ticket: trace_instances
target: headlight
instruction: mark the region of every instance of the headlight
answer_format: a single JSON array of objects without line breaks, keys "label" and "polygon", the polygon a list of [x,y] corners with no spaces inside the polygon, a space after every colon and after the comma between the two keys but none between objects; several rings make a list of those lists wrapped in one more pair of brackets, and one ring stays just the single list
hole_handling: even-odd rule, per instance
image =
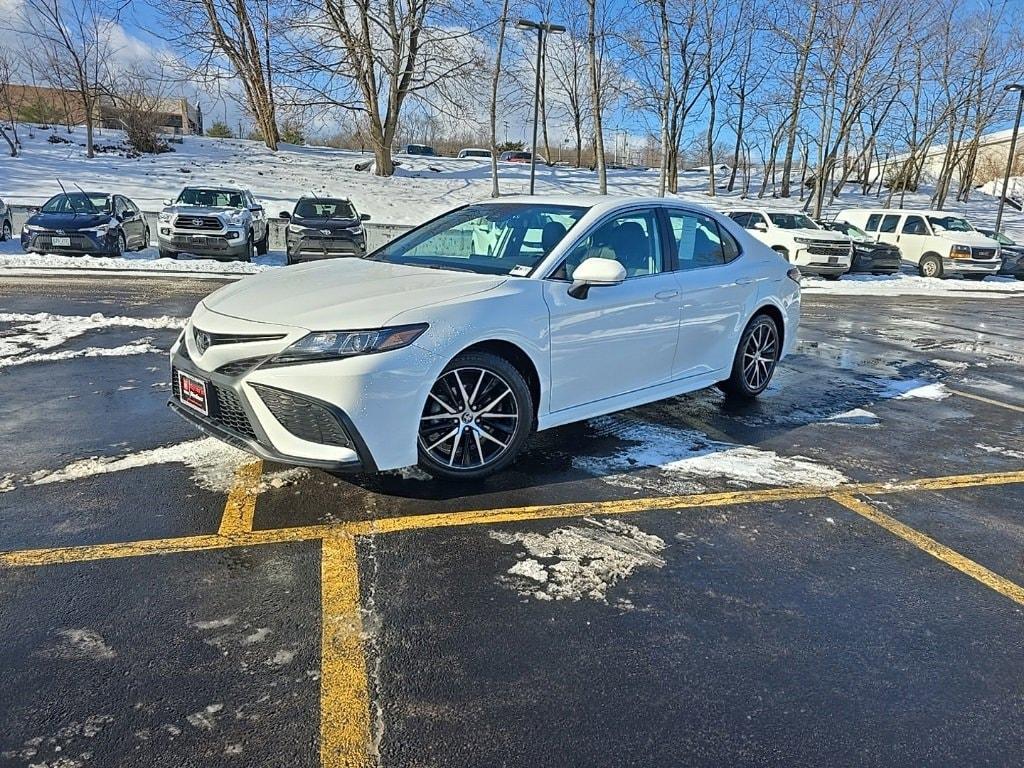
[{"label": "headlight", "polygon": [[809,244],[813,242],[813,240],[809,238],[801,237],[794,237],[794,242],[801,244]]},{"label": "headlight", "polygon": [[303,226],[295,224],[290,224],[286,227],[288,231],[294,234],[303,234],[310,230]]},{"label": "headlight", "polygon": [[160,212],[157,220],[161,223],[170,223],[172,218],[171,212]]},{"label": "headlight", "polygon": [[347,228],[350,233],[354,235],[358,236],[362,235],[364,231],[362,225],[355,225],[357,226]]},{"label": "headlight", "polygon": [[113,225],[109,224],[102,224],[95,227],[87,228],[83,228],[82,231],[91,233],[96,235],[103,236],[107,235],[112,226]]},{"label": "headlight", "polygon": [[956,259],[970,259],[972,254],[970,246],[960,245],[955,245],[951,247],[950,254],[951,258]]},{"label": "headlight", "polygon": [[25,224],[22,231],[31,233],[32,232],[36,232],[43,231],[43,227],[35,225]]},{"label": "headlight", "polygon": [[232,225],[238,226],[245,223],[245,214],[242,210],[228,215],[228,223]]},{"label": "headlight", "polygon": [[264,363],[263,367],[269,367],[338,359],[353,356],[383,352],[408,346],[428,328],[427,324],[416,324],[371,330],[314,332],[298,340],[282,352]]}]

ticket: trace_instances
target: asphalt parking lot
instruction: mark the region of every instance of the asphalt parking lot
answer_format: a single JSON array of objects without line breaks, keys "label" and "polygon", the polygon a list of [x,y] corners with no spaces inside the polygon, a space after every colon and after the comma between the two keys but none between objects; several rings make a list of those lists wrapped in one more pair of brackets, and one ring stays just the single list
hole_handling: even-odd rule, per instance
[{"label": "asphalt parking lot", "polygon": [[[1024,648],[1020,641],[1024,602],[1024,306],[1015,297],[869,297],[805,295],[801,346],[760,402],[737,408],[711,390],[539,435],[512,470],[479,486],[449,486],[410,472],[370,477],[339,477],[263,464],[211,443],[167,409],[166,350],[178,332],[165,318],[184,318],[216,282],[186,278],[0,277],[0,344],[34,343],[0,363],[0,766],[624,766],[1015,765],[1024,749]],[[55,329],[37,313],[76,319]],[[95,314],[134,319],[114,324],[90,320]]]}]

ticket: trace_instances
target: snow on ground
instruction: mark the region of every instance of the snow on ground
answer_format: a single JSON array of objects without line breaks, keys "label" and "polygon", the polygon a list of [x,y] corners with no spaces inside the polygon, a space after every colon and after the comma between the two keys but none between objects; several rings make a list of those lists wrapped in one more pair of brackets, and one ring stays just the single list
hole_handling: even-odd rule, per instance
[{"label": "snow on ground", "polygon": [[240,276],[257,273],[272,267],[284,265],[284,254],[276,253],[258,257],[251,263],[196,258],[160,259],[156,247],[136,252],[127,253],[120,257],[72,256],[49,254],[42,255],[25,253],[17,240],[0,243],[0,268],[17,272],[45,270],[49,273],[113,272],[144,275],[155,272],[186,273],[192,277],[215,276]]},{"label": "snow on ground", "polygon": [[548,534],[491,532],[490,538],[507,545],[521,545],[525,552],[500,580],[521,595],[541,600],[591,600],[606,602],[608,589],[641,567],[663,567],[666,561],[660,555],[667,545],[660,537],[645,533],[636,526],[613,519],[598,520],[586,517],[586,525],[560,527]]},{"label": "snow on ground", "polygon": [[154,318],[120,317],[105,317],[101,312],[88,316],[67,316],[44,313],[0,313],[0,324],[12,324],[0,337],[0,369],[45,360],[60,360],[83,357],[128,355],[165,351],[151,345],[152,338],[147,337],[132,343],[111,348],[92,347],[76,350],[54,350],[69,341],[88,333],[113,328],[172,329],[183,328],[186,320],[165,316]]},{"label": "snow on ground", "polygon": [[[587,423],[599,434],[617,438],[629,444],[608,456],[580,456],[573,459],[574,466],[601,477],[609,484],[640,489],[651,483],[674,492],[695,492],[707,489],[700,481],[719,479],[732,486],[748,487],[753,485],[835,487],[849,480],[842,472],[810,459],[799,456],[782,456],[770,450],[715,441],[702,432],[654,423],[624,413],[596,418]],[[652,479],[637,475],[636,469],[657,468],[661,477]]]},{"label": "snow on ground", "polygon": [[810,294],[826,294],[860,296],[950,296],[997,298],[1015,295],[1024,295],[1024,282],[1011,277],[988,276],[982,281],[959,279],[936,279],[907,274],[877,275],[844,275],[839,281],[830,281],[813,277],[804,277],[801,281],[803,291]]}]

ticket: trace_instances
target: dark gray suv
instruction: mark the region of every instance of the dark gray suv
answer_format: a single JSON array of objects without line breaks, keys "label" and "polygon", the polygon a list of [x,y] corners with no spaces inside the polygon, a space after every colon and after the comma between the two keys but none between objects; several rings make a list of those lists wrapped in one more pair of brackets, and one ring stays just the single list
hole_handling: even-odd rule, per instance
[{"label": "dark gray suv", "polygon": [[291,213],[282,211],[279,216],[287,222],[286,233],[287,264],[293,264],[305,261],[348,256],[360,257],[366,254],[366,239],[363,223],[371,218],[366,214],[359,214],[350,200],[344,198],[304,197],[299,199]]}]

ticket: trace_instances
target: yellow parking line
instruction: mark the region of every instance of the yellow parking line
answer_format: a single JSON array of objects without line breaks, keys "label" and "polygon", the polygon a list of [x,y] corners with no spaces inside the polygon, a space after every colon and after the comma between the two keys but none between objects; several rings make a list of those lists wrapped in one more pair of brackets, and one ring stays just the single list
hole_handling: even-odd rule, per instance
[{"label": "yellow parking line", "polygon": [[867,503],[847,493],[838,493],[831,496],[833,500],[892,533],[898,537],[1019,604],[1024,605],[1024,588],[992,571],[924,534],[884,513]]},{"label": "yellow parking line", "polygon": [[218,533],[224,535],[252,532],[252,528],[259,482],[262,472],[262,460],[257,460],[240,466],[236,471],[223,513]]},{"label": "yellow parking line", "polygon": [[21,566],[38,566],[153,555],[222,548],[231,540],[217,535],[201,535],[186,537],[148,540],[131,542],[46,548],[6,552],[0,553],[0,566],[16,567]]},{"label": "yellow parking line", "polygon": [[972,393],[947,387],[947,391],[955,395],[975,400],[981,402],[1019,412],[1024,413],[1024,407],[1017,405],[993,399]]},{"label": "yellow parking line", "polygon": [[320,745],[322,768],[366,768],[371,765],[371,740],[369,716],[369,690],[364,653],[359,598],[359,582],[355,539],[351,536],[327,536],[322,543],[321,576],[322,616]]}]

